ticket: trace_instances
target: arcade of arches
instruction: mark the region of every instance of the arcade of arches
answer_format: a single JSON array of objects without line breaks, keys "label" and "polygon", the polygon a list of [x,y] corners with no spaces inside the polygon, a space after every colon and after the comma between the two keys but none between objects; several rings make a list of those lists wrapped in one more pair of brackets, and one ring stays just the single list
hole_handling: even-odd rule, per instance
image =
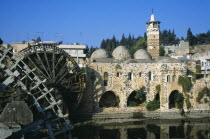
[{"label": "arcade of arches", "polygon": [[[119,101],[120,103],[119,97],[115,95],[116,94],[112,91],[106,91],[101,97],[99,101],[99,106],[100,108],[117,107],[119,106]],[[169,97],[169,109],[176,108],[182,108],[183,104],[183,99],[184,101],[183,95],[177,90],[173,90],[175,91],[172,91]],[[133,91],[129,96],[127,100],[127,107],[135,107],[139,106],[146,101],[146,97],[142,99],[139,99],[137,96],[137,91]],[[159,101],[160,97],[158,92],[155,96],[154,100]]]}]

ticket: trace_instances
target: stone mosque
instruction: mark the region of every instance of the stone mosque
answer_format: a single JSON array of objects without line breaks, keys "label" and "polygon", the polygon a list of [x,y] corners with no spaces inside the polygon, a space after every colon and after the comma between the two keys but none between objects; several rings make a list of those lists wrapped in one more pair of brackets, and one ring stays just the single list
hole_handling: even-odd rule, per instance
[{"label": "stone mosque", "polygon": [[[146,106],[148,102],[157,99],[160,101],[160,108],[156,111],[174,111],[179,110],[176,106],[174,100],[174,95],[178,92],[183,94],[184,98],[188,97],[191,103],[191,110],[209,109],[209,104],[196,102],[196,98],[200,90],[206,86],[209,88],[208,78],[204,79],[196,80],[193,86],[188,94],[183,93],[183,89],[178,83],[178,77],[187,75],[187,70],[196,71],[196,62],[191,60],[187,61],[182,61],[169,57],[159,57],[159,42],[160,22],[155,20],[155,16],[152,14],[149,22],[146,22],[147,26],[147,51],[143,49],[139,49],[134,53],[133,58],[125,46],[117,46],[112,53],[112,57],[108,57],[107,51],[103,49],[98,49],[94,51],[87,65],[86,75],[87,85],[86,83],[87,90],[82,103],[81,108],[89,112],[133,112],[146,111]],[[145,87],[146,99],[143,103],[135,99],[136,91],[143,87]],[[132,108],[129,105],[129,100],[135,101],[138,105]],[[184,110],[187,110],[186,103],[184,100]],[[159,86],[159,91],[157,90],[157,86]]]}]

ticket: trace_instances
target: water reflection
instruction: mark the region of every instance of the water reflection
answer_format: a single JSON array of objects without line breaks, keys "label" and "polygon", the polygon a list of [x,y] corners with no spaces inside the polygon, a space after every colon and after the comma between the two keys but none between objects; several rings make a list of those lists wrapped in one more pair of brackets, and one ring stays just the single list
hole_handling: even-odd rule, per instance
[{"label": "water reflection", "polygon": [[135,122],[123,124],[107,125],[99,126],[89,125],[77,127],[74,128],[73,135],[74,137],[80,139],[161,139],[183,138],[190,139],[210,139],[210,121],[200,122],[182,122],[178,122],[176,121],[168,123],[160,122],[152,122],[150,121],[149,123]]}]

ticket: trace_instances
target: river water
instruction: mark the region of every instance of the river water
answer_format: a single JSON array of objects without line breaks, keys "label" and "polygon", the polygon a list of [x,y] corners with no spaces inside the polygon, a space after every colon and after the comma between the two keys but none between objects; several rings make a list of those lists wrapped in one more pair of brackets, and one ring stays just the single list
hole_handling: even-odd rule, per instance
[{"label": "river water", "polygon": [[72,133],[74,138],[77,139],[181,139],[210,139],[210,120],[205,120],[199,119],[197,120],[192,120],[194,121],[186,120],[161,120],[141,121],[131,122],[106,124],[98,125],[95,125],[97,124],[91,125],[75,126],[75,127]]}]

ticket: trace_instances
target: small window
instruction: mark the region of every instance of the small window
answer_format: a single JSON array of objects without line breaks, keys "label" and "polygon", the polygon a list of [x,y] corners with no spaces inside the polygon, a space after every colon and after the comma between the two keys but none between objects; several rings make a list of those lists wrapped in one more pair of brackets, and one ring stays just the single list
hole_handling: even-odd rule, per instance
[{"label": "small window", "polygon": [[120,75],[120,73],[118,71],[116,75],[118,78]]},{"label": "small window", "polygon": [[149,80],[152,80],[152,73],[150,71],[148,74],[149,78]]},{"label": "small window", "polygon": [[104,86],[107,86],[108,84],[108,73],[106,71],[104,74]]},{"label": "small window", "polygon": [[132,80],[132,73],[130,73],[132,72],[128,73],[128,80]]},{"label": "small window", "polygon": [[170,75],[167,75],[167,82],[170,82]]},{"label": "small window", "polygon": [[142,75],[141,71],[139,74],[139,77],[143,76]]},{"label": "small window", "polygon": [[173,82],[176,82],[176,75],[173,75]]}]

